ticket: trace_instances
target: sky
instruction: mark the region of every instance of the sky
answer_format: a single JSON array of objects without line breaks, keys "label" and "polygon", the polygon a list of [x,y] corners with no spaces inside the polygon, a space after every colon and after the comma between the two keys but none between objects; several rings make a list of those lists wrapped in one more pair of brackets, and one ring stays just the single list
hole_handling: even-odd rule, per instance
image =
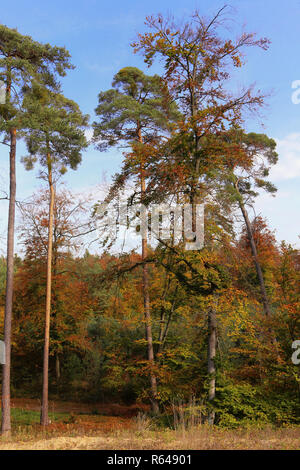
[{"label": "sky", "polygon": [[[276,197],[263,194],[256,200],[255,213],[267,218],[270,228],[276,231],[276,238],[299,247],[300,156],[300,94],[292,87],[292,83],[300,89],[299,21],[300,15],[300,0],[232,0],[227,2],[216,0],[150,0],[111,1],[91,0],[55,0],[42,2],[38,0],[15,1],[6,3],[1,12],[1,22],[9,27],[17,28],[20,33],[32,36],[35,40],[59,46],[65,46],[70,52],[75,67],[62,81],[63,91],[66,96],[78,102],[83,112],[88,113],[93,122],[98,93],[111,87],[112,77],[123,66],[137,66],[150,74],[159,72],[159,64],[148,71],[141,56],[133,54],[130,44],[136,37],[137,33],[145,30],[144,21],[146,16],[159,13],[172,15],[179,20],[185,18],[197,8],[201,14],[209,17],[226,3],[231,6],[229,27],[234,37],[244,30],[257,33],[257,37],[267,37],[272,42],[267,52],[255,49],[246,51],[246,65],[236,73],[234,78],[236,86],[254,85],[269,95],[261,116],[246,123],[248,131],[263,132],[276,140],[279,161],[269,177],[278,189]],[[68,188],[78,193],[97,193],[97,187],[117,171],[122,161],[122,153],[116,149],[102,154],[91,146],[84,154],[81,166],[77,171],[69,171],[64,179]],[[19,159],[27,153],[22,143],[18,143],[17,198],[20,202],[28,197],[42,185],[36,169],[30,172],[25,171]],[[0,145],[0,190],[8,191],[8,154],[6,146]],[[3,252],[7,219],[7,201],[0,201],[0,253]]]}]

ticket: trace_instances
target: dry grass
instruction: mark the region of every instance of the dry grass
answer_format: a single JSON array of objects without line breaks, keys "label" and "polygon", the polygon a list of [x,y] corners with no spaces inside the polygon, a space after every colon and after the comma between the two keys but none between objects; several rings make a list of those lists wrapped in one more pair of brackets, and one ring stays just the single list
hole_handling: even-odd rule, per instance
[{"label": "dry grass", "polygon": [[255,449],[270,450],[300,450],[300,427],[295,427],[275,429],[269,426],[263,429],[243,429],[229,430],[211,427],[203,424],[190,412],[185,416],[182,407],[176,407],[173,424],[177,423],[176,430],[160,428],[149,417],[142,408],[137,406],[127,407],[116,405],[86,405],[54,402],[51,408],[51,423],[44,431],[39,424],[39,402],[34,400],[14,400],[12,413],[13,419],[13,432],[11,437],[5,439],[0,436],[0,450],[139,450],[249,450]]},{"label": "dry grass", "polygon": [[278,429],[266,428],[262,430],[248,430],[240,429],[236,430],[214,429],[203,425],[187,430],[159,430],[154,428],[146,417],[140,417],[136,419],[125,419],[113,417],[93,416],[77,416],[74,423],[57,423],[49,427],[46,432],[42,432],[37,425],[18,429],[10,440],[0,440],[0,450],[119,450],[169,450],[173,449],[200,450],[227,450],[231,449],[238,450],[250,449],[277,450],[300,450],[300,428],[286,428]]}]

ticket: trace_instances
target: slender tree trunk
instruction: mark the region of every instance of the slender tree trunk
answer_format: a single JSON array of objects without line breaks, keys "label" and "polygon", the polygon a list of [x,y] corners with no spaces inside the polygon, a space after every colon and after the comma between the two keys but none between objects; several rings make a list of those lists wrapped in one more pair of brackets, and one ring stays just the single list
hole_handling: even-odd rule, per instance
[{"label": "slender tree trunk", "polygon": [[[239,205],[245,222],[248,238],[250,243],[252,255],[254,260],[256,270],[260,286],[261,296],[264,311],[266,316],[270,316],[271,314],[270,307],[266,290],[262,270],[259,261],[255,242],[252,230],[247,211],[241,199],[240,198]],[[237,184],[236,186],[237,191],[239,191]]]},{"label": "slender tree trunk", "polygon": [[[158,338],[158,344],[159,344],[157,352],[160,353],[161,349],[161,344],[163,339],[165,327],[165,308],[163,304],[162,305],[161,309],[160,322]],[[162,298],[163,303],[165,302],[166,296],[169,289],[170,283],[170,274],[166,271],[165,283],[164,290]]]},{"label": "slender tree trunk", "polygon": [[[150,364],[151,371],[150,375],[151,395],[151,404],[153,413],[158,414],[159,412],[159,408],[157,400],[157,382],[156,377],[153,371],[154,363],[154,355],[152,334],[151,315],[150,311],[149,288],[149,284],[148,267],[145,263],[143,266],[143,281],[144,309],[144,313],[146,325],[146,335],[148,356],[148,360]],[[142,260],[145,260],[147,257],[147,240],[142,238]]]},{"label": "slender tree trunk", "polygon": [[[58,256],[57,249],[57,243],[56,230],[54,225],[53,230],[53,235],[52,258],[52,304],[55,308],[55,316],[53,313],[53,324],[57,330],[57,305],[58,307],[57,294],[56,296],[57,290],[57,261]],[[61,375],[60,356],[58,350],[55,355],[55,363],[56,381],[58,386],[60,379]],[[55,200],[54,202],[54,213],[55,211]]]},{"label": "slender tree trunk", "polygon": [[46,293],[45,327],[44,347],[43,366],[43,385],[42,396],[41,419],[40,421],[41,425],[46,426],[49,424],[48,407],[48,403],[49,359],[50,326],[51,300],[52,265],[53,228],[54,206],[55,192],[52,178],[51,159],[50,155],[48,155],[48,179],[50,195],[49,208],[48,236],[47,255],[47,270]]},{"label": "slender tree trunk", "polygon": [[[250,221],[248,215],[247,211],[243,202],[242,198],[240,197],[239,204],[240,209],[242,213],[245,222],[247,233],[248,239],[250,243],[253,258],[259,282],[261,294],[261,299],[265,316],[270,319],[271,316],[271,311],[269,302],[265,286],[264,279],[261,267],[259,261],[256,246],[255,240],[254,239]],[[280,356],[276,336],[272,328],[269,329],[271,337],[271,341],[274,346],[276,350],[277,358],[278,362],[280,360]],[[239,194],[241,196],[238,187],[238,183],[236,183],[235,187]]]},{"label": "slender tree trunk", "polygon": [[5,308],[4,331],[5,355],[5,364],[3,367],[2,390],[2,422],[1,431],[3,435],[9,435],[11,430],[10,403],[10,382],[11,360],[11,331],[12,317],[13,295],[14,261],[14,238],[15,216],[16,186],[16,169],[15,165],[16,157],[16,129],[11,129],[10,134],[10,182],[9,205],[8,225],[7,246],[7,260],[6,283],[6,295]]},{"label": "slender tree trunk", "polygon": [[158,354],[160,354],[163,350],[165,343],[169,330],[169,328],[174,311],[176,302],[176,296],[178,289],[178,285],[176,285],[175,291],[171,307],[166,323],[163,330],[162,329],[159,337],[159,341]]},{"label": "slender tree trunk", "polygon": [[[149,278],[148,267],[145,262],[143,265],[143,287],[144,307],[145,327],[146,331],[147,349],[148,360],[150,364],[150,375],[151,397],[151,404],[152,410],[154,414],[159,414],[159,407],[157,399],[157,382],[155,374],[153,370],[155,365],[152,332],[152,327],[150,307],[149,288]],[[146,192],[145,177],[144,168],[144,164],[141,160],[141,170],[140,174],[141,190],[141,202],[143,205],[145,198]],[[147,257],[147,235],[143,235],[142,240],[142,261],[145,261]],[[142,137],[139,131],[139,140],[142,144]]]},{"label": "slender tree trunk", "polygon": [[60,380],[60,375],[61,377],[60,368],[60,362],[59,355],[60,354],[56,353],[56,362],[55,366],[56,372],[56,376],[57,384]]},{"label": "slender tree trunk", "polygon": [[[216,368],[215,364],[216,348],[217,339],[216,332],[216,309],[214,305],[209,308],[208,317],[208,362],[207,366],[208,368],[209,382],[208,399],[210,402],[214,400],[216,391]],[[214,424],[215,416],[215,411],[211,410],[208,415],[208,420],[209,424]]]}]

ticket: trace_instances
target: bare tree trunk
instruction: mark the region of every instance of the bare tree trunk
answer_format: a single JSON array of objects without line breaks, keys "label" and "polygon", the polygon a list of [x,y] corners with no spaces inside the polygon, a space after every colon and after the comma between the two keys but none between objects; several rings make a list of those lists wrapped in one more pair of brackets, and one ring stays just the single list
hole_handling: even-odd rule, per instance
[{"label": "bare tree trunk", "polygon": [[[215,365],[216,347],[217,340],[216,331],[216,310],[214,305],[209,308],[208,317],[208,362],[207,366],[208,368],[209,382],[208,399],[210,402],[214,400],[216,391],[216,369]],[[209,410],[208,419],[209,424],[214,424],[215,417],[215,413],[213,410]]]},{"label": "bare tree trunk", "polygon": [[166,323],[165,327],[161,331],[159,338],[159,343],[158,354],[160,354],[163,350],[165,343],[169,330],[169,328],[174,311],[176,302],[176,296],[178,289],[178,283],[176,286],[174,295],[172,303]]},{"label": "bare tree trunk", "polygon": [[[52,306],[55,306],[56,313],[53,316],[53,324],[57,330],[57,307],[58,303],[57,298],[57,287],[56,283],[57,277],[57,260],[58,256],[57,249],[57,243],[56,228],[54,224],[53,231],[53,235],[52,258]],[[60,356],[58,350],[55,355],[55,363],[56,381],[58,386],[60,379],[61,375]],[[54,214],[56,214],[55,201],[54,202]]]},{"label": "bare tree trunk", "polygon": [[14,238],[15,216],[16,186],[16,169],[15,165],[16,155],[16,129],[11,129],[10,134],[10,182],[9,205],[8,225],[7,246],[7,260],[6,283],[6,295],[5,308],[4,331],[5,355],[5,364],[3,367],[2,390],[2,422],[1,431],[3,435],[9,435],[11,431],[10,400],[10,383],[11,361],[11,331],[12,317],[13,295],[14,261]]},{"label": "bare tree trunk", "polygon": [[[271,314],[270,307],[266,290],[263,275],[259,261],[255,242],[252,230],[247,211],[241,199],[239,205],[245,222],[247,233],[248,238],[250,243],[252,255],[254,260],[256,270],[260,286],[261,296],[264,311],[266,316],[270,316]],[[237,190],[238,190],[237,184],[236,186]]]},{"label": "bare tree trunk", "polygon": [[[157,400],[157,384],[156,377],[153,371],[154,361],[153,341],[152,336],[151,314],[150,311],[149,288],[149,284],[148,267],[145,262],[143,266],[143,284],[144,306],[144,313],[146,325],[146,335],[148,356],[148,360],[150,364],[151,371],[150,375],[151,395],[151,402],[152,410],[154,414],[159,414],[159,408]],[[147,257],[147,240],[142,238],[142,260],[145,260]]]},{"label": "bare tree trunk", "polygon": [[[165,308],[163,304],[162,305],[161,309],[160,322],[158,338],[158,345],[159,343],[158,350],[158,355],[161,351],[161,347],[164,335],[165,325]],[[170,283],[170,275],[166,270],[165,280],[164,293],[163,291],[162,301],[164,304],[166,297],[167,293],[169,289]]]},{"label": "bare tree trunk", "polygon": [[56,372],[56,376],[57,384],[60,380],[60,375],[61,377],[60,370],[60,361],[58,353],[56,355],[56,362],[55,366]]},{"label": "bare tree trunk", "polygon": [[[148,360],[150,364],[151,406],[154,414],[159,414],[159,407],[157,399],[157,382],[156,377],[153,370],[155,365],[152,332],[152,327],[150,307],[149,290],[149,278],[148,267],[145,262],[143,265],[143,286],[144,308],[145,325],[146,330],[147,350]],[[141,204],[145,201],[146,190],[144,168],[143,162],[141,160],[141,171],[140,175],[141,189]],[[147,257],[147,234],[145,237],[143,234],[142,243],[142,261],[145,261]],[[142,137],[139,131],[139,140],[142,144]]]},{"label": "bare tree trunk", "polygon": [[[252,255],[253,257],[256,270],[260,286],[261,295],[261,299],[265,316],[269,319],[271,316],[271,311],[269,302],[265,286],[264,279],[261,267],[259,261],[256,246],[255,240],[254,239],[250,221],[248,215],[247,211],[243,202],[242,198],[240,196],[239,205],[245,222],[247,233],[248,239],[250,243]],[[280,356],[276,336],[272,328],[269,329],[271,337],[271,341],[274,346],[276,350],[277,360],[280,360]],[[238,187],[238,183],[236,183],[235,187],[239,195],[241,196]]]},{"label": "bare tree trunk", "polygon": [[46,296],[45,326],[44,348],[43,365],[43,385],[42,398],[41,419],[40,421],[41,425],[46,426],[49,424],[48,407],[48,403],[49,359],[50,326],[51,300],[52,265],[52,258],[53,236],[54,201],[55,197],[53,182],[52,177],[51,158],[48,154],[48,179],[50,195],[49,208],[48,236],[47,257],[47,273]]}]

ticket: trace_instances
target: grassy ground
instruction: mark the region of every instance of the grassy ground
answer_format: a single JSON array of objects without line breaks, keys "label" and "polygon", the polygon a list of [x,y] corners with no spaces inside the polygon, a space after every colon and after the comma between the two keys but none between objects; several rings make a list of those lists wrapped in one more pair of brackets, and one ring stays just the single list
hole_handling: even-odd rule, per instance
[{"label": "grassy ground", "polygon": [[12,413],[13,432],[10,438],[0,438],[0,450],[47,449],[57,450],[72,449],[82,450],[87,449],[100,450],[153,449],[194,449],[198,450],[211,449],[235,449],[300,450],[300,427],[275,429],[271,428],[246,430],[246,429],[229,430],[199,426],[192,429],[182,429],[174,430],[157,428],[150,419],[142,415],[134,417],[107,416],[95,414],[50,412],[51,424],[46,430],[42,430],[39,425],[39,412],[35,410],[13,408]]}]

